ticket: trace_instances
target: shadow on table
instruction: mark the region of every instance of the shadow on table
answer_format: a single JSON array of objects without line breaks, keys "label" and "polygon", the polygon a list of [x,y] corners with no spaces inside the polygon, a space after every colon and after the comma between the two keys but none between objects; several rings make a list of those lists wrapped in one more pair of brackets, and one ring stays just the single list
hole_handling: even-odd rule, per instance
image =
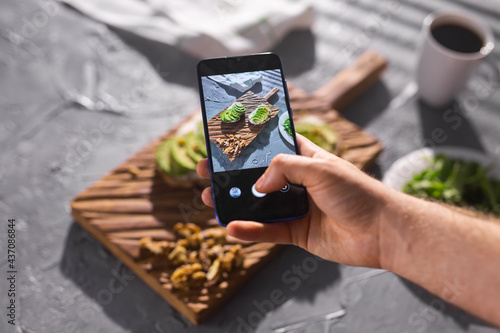
[{"label": "shadow on table", "polygon": [[[482,320],[475,317],[469,314],[457,307],[445,301],[429,292],[423,288],[403,278],[399,277],[403,284],[425,305],[420,308],[424,309],[420,313],[416,312],[417,313],[413,319],[416,324],[422,327],[428,323],[424,320],[430,316],[436,317],[430,313],[442,313],[442,315],[451,319],[464,330],[466,330],[472,325],[476,325],[488,327],[492,327]],[[457,291],[456,286],[450,283],[448,288],[446,289],[451,298],[453,293]],[[420,330],[416,325],[415,329]]]},{"label": "shadow on table", "polygon": [[389,91],[384,83],[379,80],[371,87],[359,97],[342,110],[341,111],[342,116],[348,120],[362,127],[366,126],[375,118],[387,108],[391,100]]},{"label": "shadow on table", "polygon": [[440,109],[431,107],[419,100],[418,105],[422,130],[423,145],[427,147],[444,146],[458,146],[472,149],[484,152],[485,150],[480,140],[476,130],[466,114],[466,110],[459,103],[455,101],[449,105]]},{"label": "shadow on table", "polygon": [[158,73],[164,81],[170,82],[190,87],[197,87],[196,66],[199,60],[175,47],[139,36],[126,30],[114,27],[109,27],[110,30],[114,32],[128,45],[144,55],[151,65]]},{"label": "shadow on table", "polygon": [[279,43],[273,48],[272,52],[278,54],[283,62],[284,72],[286,76],[296,76],[313,68],[314,66],[316,54],[315,51],[315,37],[311,30],[298,30],[291,32]]},{"label": "shadow on table", "polygon": [[[155,41],[147,39],[125,30],[114,27],[110,27],[124,42],[144,55],[164,80],[190,87],[197,87],[196,66],[199,60],[195,57],[188,54],[178,48]],[[281,56],[286,70],[286,75],[297,75],[314,67],[315,55],[315,38],[310,30],[292,31],[278,44],[274,47],[273,51]]]},{"label": "shadow on table", "polygon": [[77,224],[73,223],[66,238],[65,247],[60,266],[61,272],[70,279],[90,298],[79,300],[79,318],[84,322],[96,320],[102,312],[125,330],[136,333],[145,332],[152,332],[156,333],[169,332],[168,326],[177,331],[189,325],[183,317],[139,278],[110,253],[92,236]]},{"label": "shadow on table", "polygon": [[[231,300],[212,318],[206,324],[211,326],[224,321],[231,323],[231,332],[251,332],[258,327],[261,321],[266,318],[274,294],[277,290],[283,295],[281,304],[275,304],[272,310],[277,309],[292,299],[298,303],[305,303],[314,304],[317,296],[337,282],[340,276],[338,264],[320,259],[300,248],[289,246],[281,254],[262,270],[242,288],[241,292]],[[302,317],[313,316],[331,309],[318,308],[316,313],[312,314],[302,313]],[[298,318],[290,317],[288,322],[294,322]],[[331,308],[340,307],[336,304],[332,304]],[[317,263],[316,267],[312,266],[313,262]],[[336,303],[336,299],[331,302]]]},{"label": "shadow on table", "polygon": [[[336,282],[339,276],[338,264],[320,260],[300,248],[291,247],[287,248],[247,283],[240,292],[217,312],[209,321],[195,328],[163,299],[111,254],[95,239],[77,224],[73,223],[66,239],[64,252],[60,267],[61,272],[75,283],[89,298],[79,302],[81,322],[95,320],[98,313],[103,312],[112,320],[126,330],[134,333],[151,332],[157,333],[166,332],[181,332],[188,329],[195,332],[214,331],[214,327],[221,331],[226,331],[239,325],[238,318],[249,325],[252,330],[266,317],[266,312],[273,309],[262,310],[255,303],[268,304],[274,289],[282,290],[282,298],[287,300],[292,298],[313,303],[317,295]],[[244,326],[243,331],[248,331],[248,326]],[[310,264],[315,260],[317,266]],[[280,308],[278,303],[274,308]]]}]

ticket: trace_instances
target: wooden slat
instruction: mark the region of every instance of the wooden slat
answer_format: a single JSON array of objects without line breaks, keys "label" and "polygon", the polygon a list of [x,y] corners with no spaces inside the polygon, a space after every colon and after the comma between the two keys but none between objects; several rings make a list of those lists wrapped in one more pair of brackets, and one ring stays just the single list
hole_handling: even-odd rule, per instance
[{"label": "wooden slat", "polygon": [[388,65],[387,60],[381,55],[375,52],[367,51],[359,57],[353,65],[336,74],[334,78],[327,84],[314,93],[314,100],[321,101],[333,109],[340,110],[344,108],[375,83],[386,69]]}]

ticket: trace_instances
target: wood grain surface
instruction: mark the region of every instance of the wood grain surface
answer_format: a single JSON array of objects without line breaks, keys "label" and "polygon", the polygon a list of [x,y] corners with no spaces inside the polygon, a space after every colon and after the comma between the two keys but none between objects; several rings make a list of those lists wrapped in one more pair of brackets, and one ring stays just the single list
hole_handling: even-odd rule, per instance
[{"label": "wood grain surface", "polygon": [[[146,262],[140,257],[139,242],[142,237],[151,237],[156,240],[174,241],[173,225],[178,222],[191,222],[200,226],[203,230],[217,225],[213,209],[203,205],[200,198],[201,188],[175,189],[166,184],[157,173],[155,166],[155,151],[161,142],[176,135],[186,123],[200,122],[201,116],[199,109],[181,124],[164,135],[152,142],[74,198],[71,204],[73,216],[78,223],[96,238],[154,290],[194,324],[199,324],[208,318],[242,287],[245,283],[280,251],[280,246],[269,244],[241,243],[245,254],[243,269],[231,272],[227,280],[206,290],[178,291],[171,289],[168,282],[160,282],[162,273],[169,269],[165,263],[156,263]],[[363,169],[372,164],[382,149],[382,144],[375,138],[344,118],[329,105],[336,101],[322,98],[319,102],[315,96],[289,84],[288,88],[295,119],[312,114],[318,115],[338,133],[343,143],[339,155]],[[350,89],[343,84],[342,89],[343,93],[336,99],[348,97],[352,99],[360,94],[359,84],[355,84]],[[327,84],[321,91],[325,97],[328,89],[337,95],[339,87],[334,84]],[[357,76],[357,63],[345,70]],[[364,68],[362,74],[373,81],[373,73]],[[227,243],[231,244],[238,243],[238,240],[227,237]],[[372,67],[376,72],[380,75],[378,68]],[[339,82],[335,78],[330,82]]]},{"label": "wood grain surface", "polygon": [[[221,121],[221,114],[231,107],[232,103],[208,121],[208,128],[211,140],[227,157],[230,161],[234,161],[241,153],[260,133],[272,120],[281,110],[267,101],[279,92],[279,88],[274,88],[263,97],[258,96],[249,90],[235,101],[245,105],[245,112],[237,122],[231,123]],[[270,110],[269,120],[263,124],[259,125],[254,125],[250,123],[248,117],[256,108],[263,104],[268,106]],[[226,139],[228,135],[238,135],[242,138],[239,141],[239,149],[233,152],[226,152],[221,145],[221,140]]]}]

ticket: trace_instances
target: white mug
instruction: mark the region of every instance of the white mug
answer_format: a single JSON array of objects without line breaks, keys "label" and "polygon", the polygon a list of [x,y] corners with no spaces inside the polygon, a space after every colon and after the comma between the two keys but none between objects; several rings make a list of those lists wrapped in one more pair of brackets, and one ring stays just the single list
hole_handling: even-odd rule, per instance
[{"label": "white mug", "polygon": [[[419,95],[421,99],[429,105],[435,107],[443,107],[452,101],[457,93],[464,89],[471,74],[481,60],[491,53],[494,47],[494,38],[491,29],[478,19],[468,14],[457,11],[444,11],[432,13],[425,18],[422,31],[423,39],[420,52],[420,56],[417,71],[417,81],[419,88]],[[459,52],[451,49],[438,42],[432,33],[433,29],[448,24],[453,24],[468,29],[477,35],[482,41],[482,46],[477,52],[469,53]]]}]

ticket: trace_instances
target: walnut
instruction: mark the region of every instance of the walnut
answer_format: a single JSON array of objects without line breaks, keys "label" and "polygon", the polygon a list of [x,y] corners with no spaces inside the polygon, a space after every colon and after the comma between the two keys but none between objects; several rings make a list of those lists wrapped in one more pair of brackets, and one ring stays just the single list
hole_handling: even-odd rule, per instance
[{"label": "walnut", "polygon": [[200,233],[195,233],[195,234],[188,236],[186,239],[188,243],[188,247],[195,248],[199,248],[202,242],[202,237]]},{"label": "walnut", "polygon": [[203,286],[203,285],[206,280],[206,273],[203,271],[195,271],[191,276],[192,285],[195,287],[199,287]]},{"label": "walnut", "polygon": [[189,247],[189,241],[186,239],[179,239],[176,243],[176,247],[178,247],[178,246],[186,248]]},{"label": "walnut", "polygon": [[243,138],[240,134],[235,135],[229,134],[223,139],[221,138],[216,139],[216,144],[220,147],[224,154],[229,155],[238,155],[248,143],[244,141],[247,137]]},{"label": "walnut", "polygon": [[[207,244],[210,243],[209,246],[214,246],[212,245],[219,244],[224,245],[226,240],[227,233],[226,229],[218,227],[219,228],[214,228],[206,229],[204,232],[204,239],[206,240]],[[211,242],[210,239],[214,239]]]},{"label": "walnut", "polygon": [[[177,289],[181,289],[185,290],[190,288],[190,283],[193,278],[193,274],[202,270],[202,266],[198,263],[190,264],[183,265],[179,267],[174,271],[170,277],[171,282],[173,287]],[[200,277],[199,273],[196,277],[196,281],[198,282],[200,281]]]},{"label": "walnut", "polygon": [[223,257],[222,262],[222,270],[226,272],[230,272],[232,270],[235,259],[235,257],[234,253],[230,252],[226,252]]},{"label": "walnut", "polygon": [[[178,223],[173,227],[178,238],[175,244],[164,241],[155,242],[150,238],[141,239],[141,251],[147,251],[152,258],[148,258],[149,269],[167,267],[176,268],[172,274],[164,272],[159,276],[159,281],[165,289],[187,290],[199,287],[201,291],[219,284],[229,277],[231,271],[243,265],[243,251],[241,245],[226,245],[227,230],[220,227],[209,228],[202,231],[195,223]],[[239,139],[240,138],[230,136],[227,142]]]},{"label": "walnut", "polygon": [[206,256],[211,260],[216,260],[214,259],[219,258],[223,257],[224,253],[224,250],[222,246],[218,244],[210,248],[205,249]]},{"label": "walnut", "polygon": [[174,265],[178,265],[183,263],[187,261],[187,251],[185,247],[177,245],[173,250],[169,253],[168,258]]},{"label": "walnut", "polygon": [[224,272],[231,272],[234,268],[238,268],[242,266],[244,258],[241,250],[241,246],[242,245],[238,244],[233,246],[228,250],[230,251],[225,252],[222,261],[222,268]]},{"label": "walnut", "polygon": [[194,252],[189,253],[188,259],[189,263],[199,263],[198,258],[198,252],[196,251],[192,251]]},{"label": "walnut", "polygon": [[140,245],[140,250],[142,255],[157,255],[155,256],[161,255],[168,254],[171,248],[168,242],[166,241],[153,241],[151,237],[146,237],[141,239],[139,243]]},{"label": "walnut", "polygon": [[184,223],[177,223],[174,227],[174,231],[180,236],[186,238],[190,236],[191,235],[196,234],[200,232],[200,227],[192,223],[182,224]]},{"label": "walnut", "polygon": [[216,280],[220,272],[220,264],[221,262],[219,258],[218,258],[214,260],[208,271],[206,275],[207,280],[209,281]]},{"label": "walnut", "polygon": [[230,249],[229,253],[233,253],[234,255],[234,260],[233,267],[234,267],[238,268],[243,266],[244,259],[244,255],[242,251],[242,247],[240,244],[236,244]]}]

